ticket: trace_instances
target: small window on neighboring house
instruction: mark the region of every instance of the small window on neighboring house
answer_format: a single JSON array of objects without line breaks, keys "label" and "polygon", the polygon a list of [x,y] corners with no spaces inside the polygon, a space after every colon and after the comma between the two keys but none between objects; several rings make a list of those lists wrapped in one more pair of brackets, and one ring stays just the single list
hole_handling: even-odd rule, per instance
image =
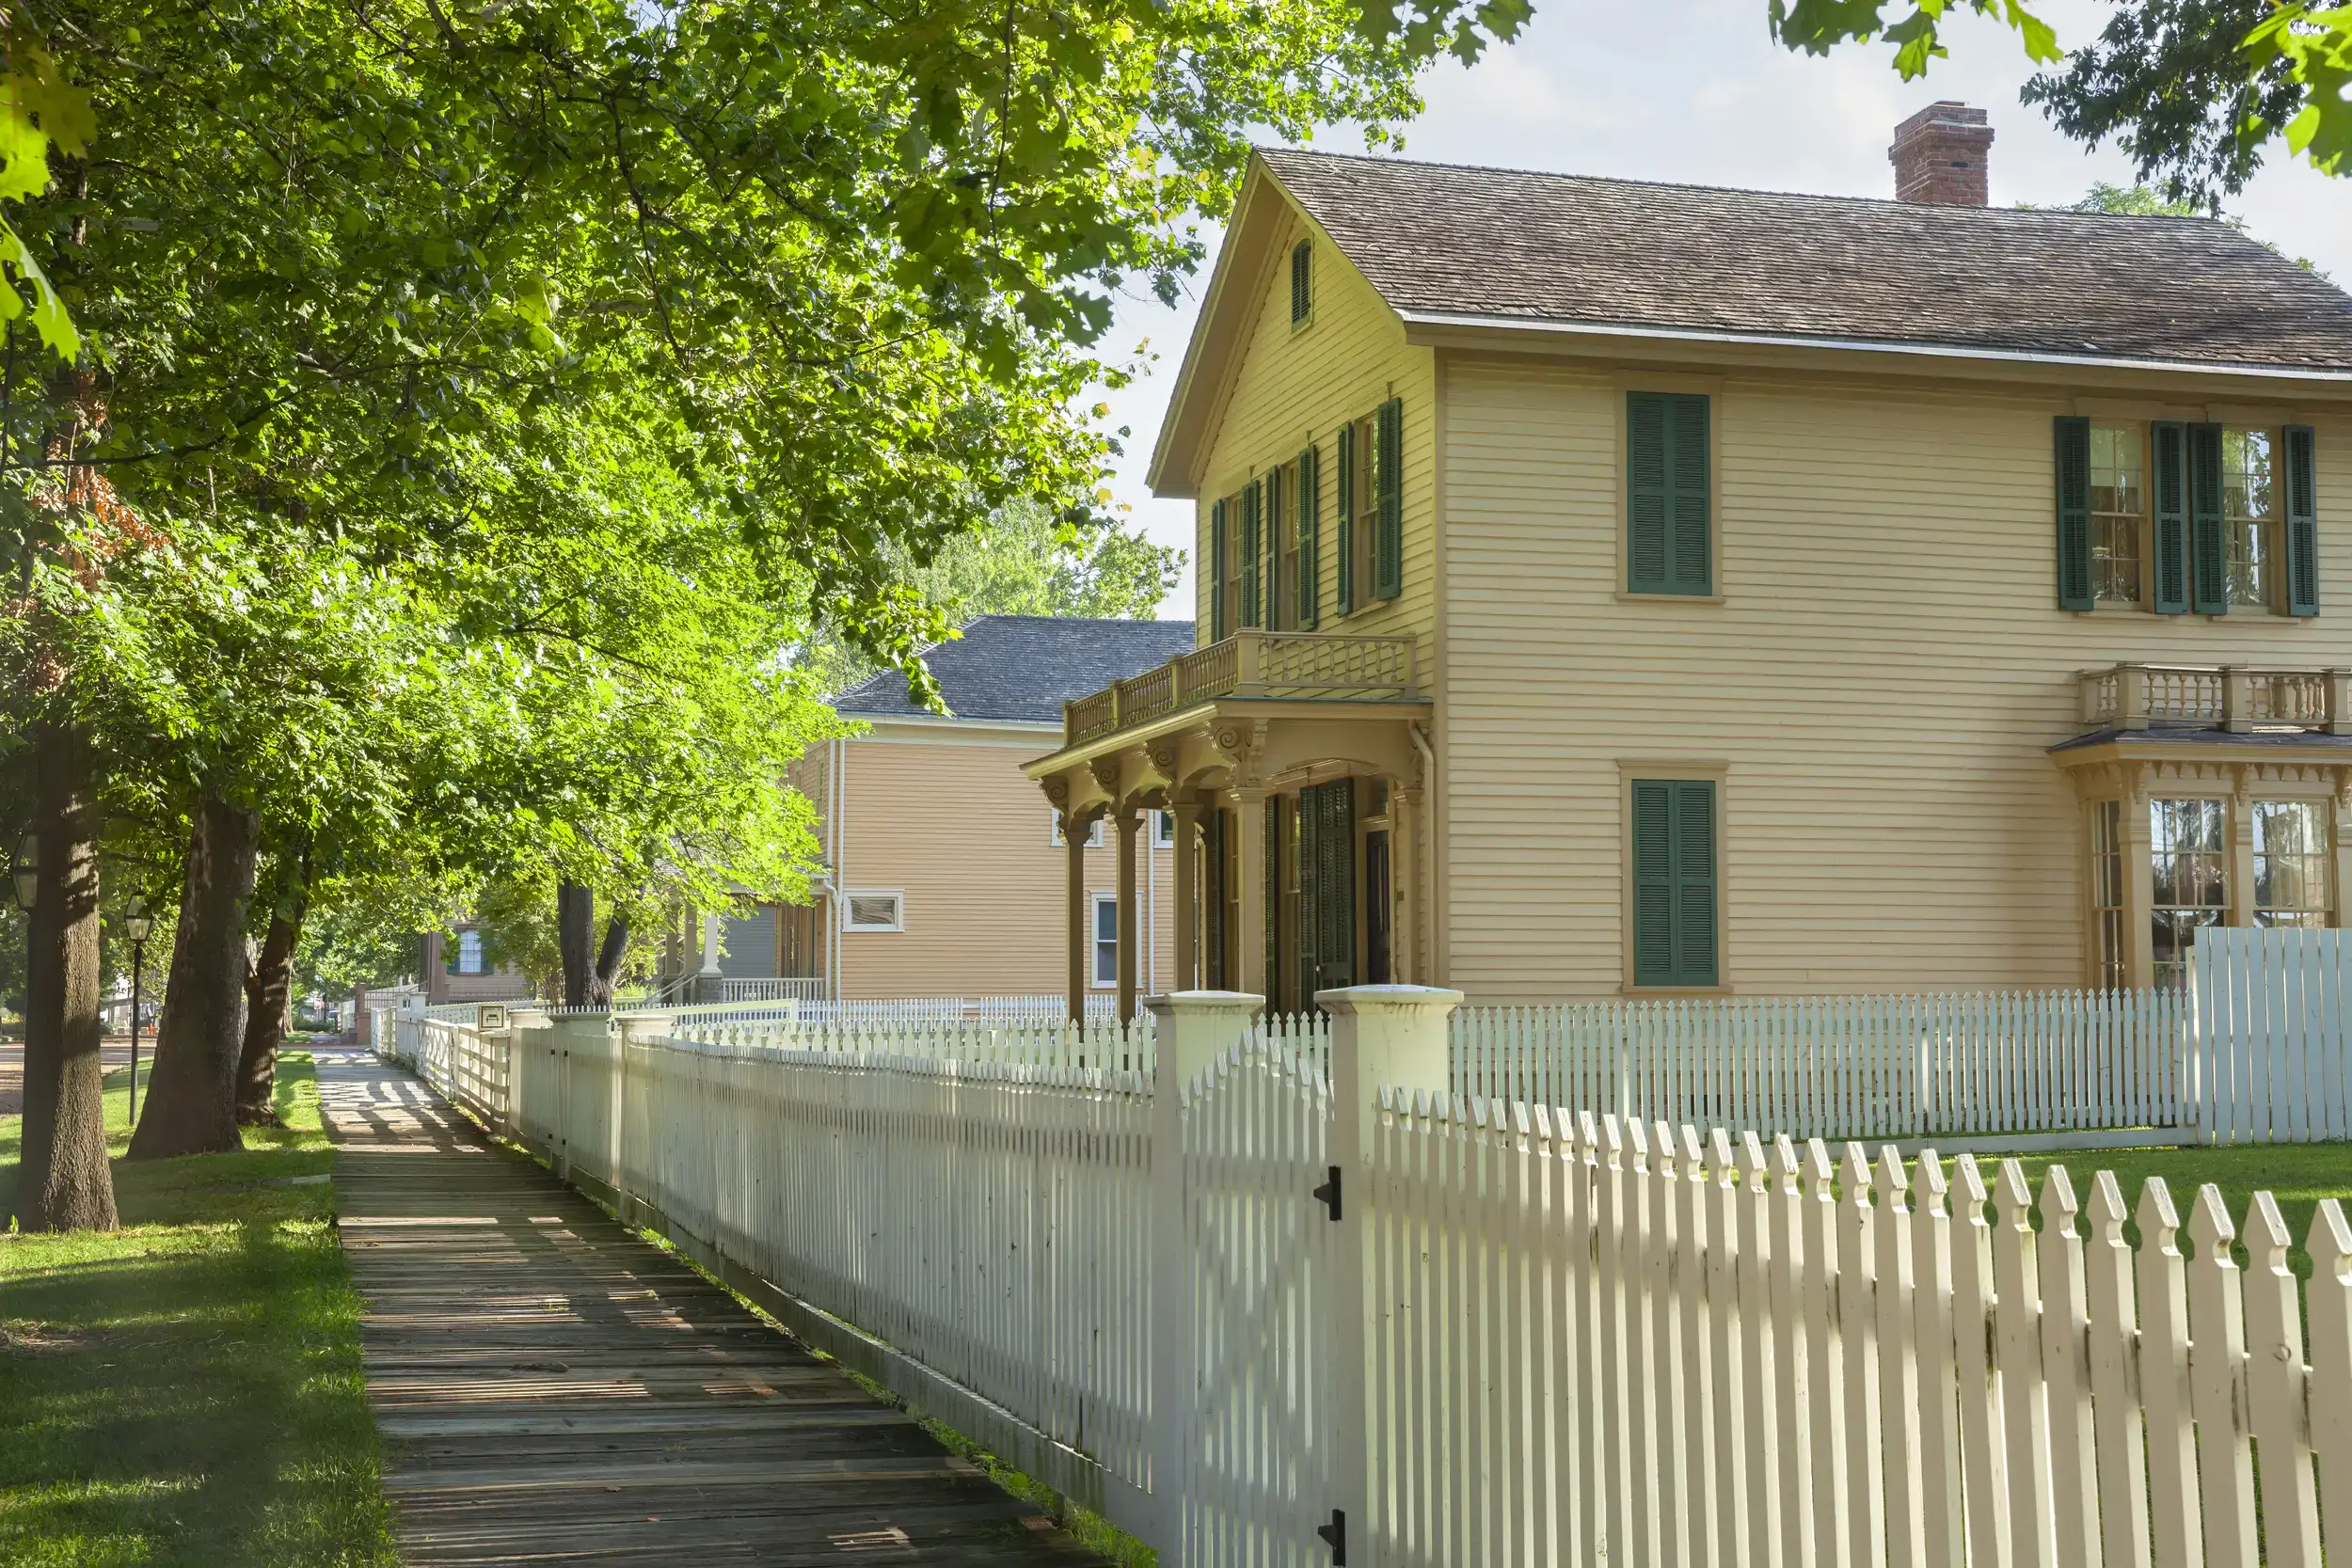
[{"label": "small window on neighboring house", "polygon": [[469,928],[456,933],[447,968],[451,974],[462,975],[480,975],[487,973],[485,963],[483,932]]},{"label": "small window on neighboring house", "polygon": [[1716,787],[1714,781],[1636,779],[1629,786],[1633,964],[1633,985],[1645,988],[1714,987],[1720,983]]},{"label": "small window on neighboring house", "polygon": [[2099,602],[2138,605],[2143,596],[2144,539],[2148,514],[2147,463],[2144,427],[2138,424],[2093,424],[2090,427],[2089,501],[2093,596]]},{"label": "small window on neighboring house", "polygon": [[1302,238],[1294,246],[1291,255],[1291,282],[1290,321],[1295,327],[1311,321],[1312,312],[1311,242]]},{"label": "small window on neighboring house", "polygon": [[2256,927],[2326,927],[2331,904],[2330,847],[2326,803],[2318,800],[2258,800],[2251,803],[2255,884],[2253,920]]},{"label": "small window on neighboring house", "polygon": [[1151,814],[1152,825],[1152,846],[1156,848],[1172,848],[1176,842],[1175,820],[1172,812],[1155,811]]},{"label": "small window on neighboring house", "polygon": [[[1102,847],[1106,841],[1106,817],[1098,816],[1089,823],[1085,843],[1088,847]],[[1055,811],[1050,817],[1050,840],[1055,847],[1061,847],[1064,843],[1060,814]]]},{"label": "small window on neighboring house", "polygon": [[851,891],[846,896],[846,929],[857,932],[894,932],[902,930],[902,894],[893,891]]},{"label": "small window on neighboring house", "polygon": [[1627,591],[1634,594],[1705,597],[1713,594],[1709,434],[1710,400],[1706,395],[1635,391],[1627,394]]},{"label": "small window on neighboring house", "polygon": [[1100,989],[1118,985],[1117,951],[1118,938],[1118,911],[1116,895],[1111,894],[1095,894],[1092,900],[1092,985]]}]

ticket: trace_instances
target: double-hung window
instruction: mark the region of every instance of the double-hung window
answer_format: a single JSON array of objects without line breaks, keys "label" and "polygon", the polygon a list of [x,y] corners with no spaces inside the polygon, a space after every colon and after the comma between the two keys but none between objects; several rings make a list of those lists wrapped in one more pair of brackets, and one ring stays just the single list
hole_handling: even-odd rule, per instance
[{"label": "double-hung window", "polygon": [[1096,988],[1108,988],[1118,985],[1118,905],[1115,894],[1099,893],[1092,895],[1091,925],[1091,985]]},{"label": "double-hung window", "polygon": [[2126,940],[2128,912],[2121,800],[2095,801],[2090,808],[2091,895],[2094,948],[2100,989],[2123,990],[2130,985]]},{"label": "double-hung window", "polygon": [[1222,641],[1242,624],[1244,559],[1242,546],[1243,494],[1238,492],[1213,504],[1211,518],[1211,601],[1212,641]]},{"label": "double-hung window", "polygon": [[2151,958],[2153,977],[2158,986],[2185,985],[2189,953],[2198,930],[2225,924],[2228,903],[2227,802],[2213,799],[2159,799],[2151,800]]},{"label": "double-hung window", "polygon": [[2221,495],[2225,546],[2226,595],[2229,606],[2271,609],[2274,599],[2277,549],[2273,536],[2277,523],[2273,434],[2265,430],[2225,428],[2221,433]]},{"label": "double-hung window", "polygon": [[2144,427],[2137,424],[2093,423],[2089,431],[2090,544],[2094,598],[2099,602],[2137,605],[2143,598],[2144,539],[2148,515],[2147,469]]},{"label": "double-hung window", "polygon": [[2255,926],[2319,927],[2327,925],[2330,905],[2329,847],[2326,803],[2318,800],[2254,800],[2251,820],[2254,880],[2252,922]]},{"label": "double-hung window", "polygon": [[447,965],[448,972],[453,974],[474,976],[488,973],[485,956],[483,933],[477,929],[466,929],[456,933]]}]

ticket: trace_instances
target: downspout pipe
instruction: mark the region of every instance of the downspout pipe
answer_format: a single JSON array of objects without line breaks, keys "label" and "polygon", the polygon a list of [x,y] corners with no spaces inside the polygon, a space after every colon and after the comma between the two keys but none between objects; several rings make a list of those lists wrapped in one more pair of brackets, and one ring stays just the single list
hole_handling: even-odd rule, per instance
[{"label": "downspout pipe", "polygon": [[[1421,888],[1421,901],[1427,903],[1430,919],[1425,942],[1414,943],[1422,973],[1417,978],[1422,985],[1439,984],[1435,952],[1438,923],[1435,843],[1436,828],[1439,816],[1438,809],[1438,773],[1434,751],[1424,726],[1417,721],[1407,723],[1408,736],[1421,758],[1424,774],[1424,821],[1417,837],[1417,858],[1422,863],[1416,879]],[[1418,911],[1408,911],[1407,919],[1417,918]]]}]

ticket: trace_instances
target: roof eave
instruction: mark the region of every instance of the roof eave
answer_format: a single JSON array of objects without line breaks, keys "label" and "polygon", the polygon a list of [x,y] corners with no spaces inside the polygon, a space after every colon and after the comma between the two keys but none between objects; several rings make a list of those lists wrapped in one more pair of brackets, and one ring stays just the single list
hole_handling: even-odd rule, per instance
[{"label": "roof eave", "polygon": [[2050,353],[1888,341],[1734,332],[1639,325],[1574,322],[1411,309],[1393,304],[1412,343],[1435,347],[1495,346],[1499,340],[1517,340],[1522,348],[1545,343],[1556,351],[1621,354],[1649,345],[1686,356],[1695,348],[1781,356],[1790,354],[1868,356],[1874,366],[1916,374],[1950,374],[1959,366],[1998,367],[2012,371],[2040,367],[2133,373],[2192,374],[2293,384],[2303,389],[2331,389],[2352,397],[2352,370]]}]

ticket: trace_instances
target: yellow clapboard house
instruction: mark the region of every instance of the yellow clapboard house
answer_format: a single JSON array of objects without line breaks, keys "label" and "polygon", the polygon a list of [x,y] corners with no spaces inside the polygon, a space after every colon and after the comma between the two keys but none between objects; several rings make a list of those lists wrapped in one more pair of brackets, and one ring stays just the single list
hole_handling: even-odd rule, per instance
[{"label": "yellow clapboard house", "polygon": [[[1455,986],[1481,1001],[2162,984],[2199,926],[2340,922],[2352,767],[2352,297],[2219,222],[1987,206],[1983,115],[1940,103],[1901,127],[1894,155],[1907,200],[1833,199],[1266,150],[1251,165],[1152,461],[1154,490],[1197,504],[1197,648],[1067,705],[1059,748],[1025,767],[1072,822],[1165,809],[1176,822],[1177,977],[1297,1006],[1323,986],[1403,980]],[[1065,903],[1071,985],[1087,978],[1087,870],[1073,850]]]}]

